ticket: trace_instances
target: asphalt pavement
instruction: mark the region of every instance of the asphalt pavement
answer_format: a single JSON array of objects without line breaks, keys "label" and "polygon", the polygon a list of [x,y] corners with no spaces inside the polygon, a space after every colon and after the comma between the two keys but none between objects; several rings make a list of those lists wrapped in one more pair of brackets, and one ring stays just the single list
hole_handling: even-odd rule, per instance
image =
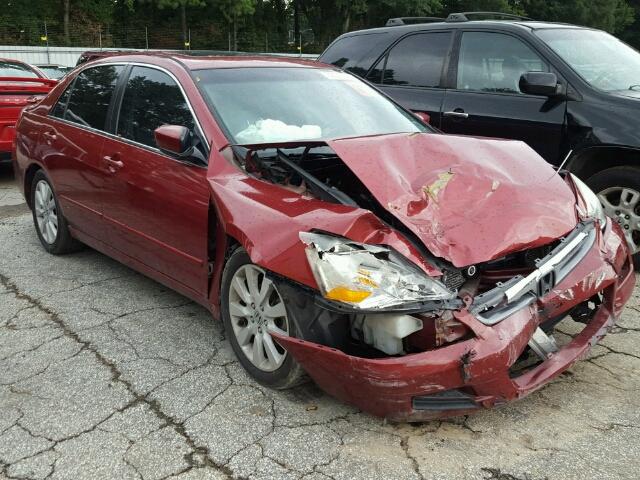
[{"label": "asphalt pavement", "polygon": [[[477,479],[508,480],[635,479],[640,478],[640,289],[634,296],[614,330],[583,360],[545,388],[518,402],[471,416],[414,425],[386,423],[329,397],[311,384],[286,392],[270,391],[251,380],[241,368],[224,338],[222,327],[205,309],[92,249],[61,257],[49,256],[38,243],[27,207],[14,184],[9,169],[0,170],[0,478],[55,479],[307,479]],[[575,325],[562,326],[569,335]]]}]

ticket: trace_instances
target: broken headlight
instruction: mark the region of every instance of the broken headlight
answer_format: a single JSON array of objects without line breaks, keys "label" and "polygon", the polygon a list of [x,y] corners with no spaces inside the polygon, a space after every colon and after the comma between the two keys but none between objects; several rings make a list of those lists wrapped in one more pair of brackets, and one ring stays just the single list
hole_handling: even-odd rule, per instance
[{"label": "broken headlight", "polygon": [[454,298],[455,294],[438,281],[429,277],[418,268],[392,249],[380,246],[368,245],[329,235],[301,232],[300,239],[307,245],[306,254],[315,278],[323,296],[327,299],[342,302],[361,309],[379,309],[414,302],[433,300],[445,300]]},{"label": "broken headlight", "polygon": [[571,178],[582,201],[578,203],[578,212],[583,219],[594,219],[598,221],[602,230],[607,226],[607,218],[605,214],[600,201],[596,194],[583,182],[573,174],[570,174]]}]

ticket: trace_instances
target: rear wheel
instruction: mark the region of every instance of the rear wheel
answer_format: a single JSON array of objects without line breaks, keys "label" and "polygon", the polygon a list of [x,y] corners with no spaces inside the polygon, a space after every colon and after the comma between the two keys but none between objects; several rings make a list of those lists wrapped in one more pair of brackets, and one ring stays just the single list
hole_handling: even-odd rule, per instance
[{"label": "rear wheel", "polygon": [[63,215],[52,186],[45,173],[41,169],[35,173],[32,181],[31,190],[31,198],[32,212],[35,228],[39,239],[43,247],[51,254],[59,255],[72,252],[81,248],[81,244],[71,237],[66,220]]},{"label": "rear wheel", "polygon": [[230,257],[223,273],[221,295],[221,312],[227,336],[238,359],[245,369],[260,383],[275,389],[286,389],[300,384],[305,378],[303,369],[271,334],[275,333],[285,336],[299,337],[296,321],[289,312],[275,282],[270,278],[265,270],[252,263],[247,253],[239,247]]},{"label": "rear wheel", "polygon": [[622,166],[608,169],[600,172],[591,177],[587,183],[598,196],[603,206],[605,213],[622,227],[628,244],[634,256],[636,266],[640,265],[640,169],[628,166]]}]

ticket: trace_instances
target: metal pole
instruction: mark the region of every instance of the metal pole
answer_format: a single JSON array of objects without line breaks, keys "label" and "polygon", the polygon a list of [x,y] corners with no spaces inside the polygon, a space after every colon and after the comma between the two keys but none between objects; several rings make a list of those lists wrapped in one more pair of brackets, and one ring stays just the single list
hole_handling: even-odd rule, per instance
[{"label": "metal pole", "polygon": [[231,52],[231,32],[229,29],[228,36],[228,51]]},{"label": "metal pole", "polygon": [[99,25],[99,45],[100,51],[102,48],[102,38],[101,29],[101,25]]},{"label": "metal pole", "polygon": [[146,50],[150,49],[149,48],[148,33],[148,27],[145,26],[145,40]]},{"label": "metal pole", "polygon": [[51,63],[50,56],[49,44],[48,35],[47,24],[45,20],[44,24],[45,36],[46,40],[47,54],[47,63]]},{"label": "metal pole", "polygon": [[299,39],[299,56],[302,57],[302,32],[300,32]]},{"label": "metal pole", "polygon": [[268,53],[268,34],[269,33],[265,32],[265,53]]},{"label": "metal pole", "polygon": [[188,49],[190,52],[191,48],[191,43],[190,28],[188,30]]}]

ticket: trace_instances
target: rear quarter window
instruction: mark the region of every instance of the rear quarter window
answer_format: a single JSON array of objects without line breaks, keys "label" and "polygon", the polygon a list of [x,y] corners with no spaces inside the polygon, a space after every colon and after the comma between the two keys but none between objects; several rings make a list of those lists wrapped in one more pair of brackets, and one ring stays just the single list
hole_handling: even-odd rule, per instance
[{"label": "rear quarter window", "polygon": [[377,33],[373,33],[347,36],[339,39],[329,46],[319,59],[322,62],[334,65],[340,68],[347,70],[360,76],[364,76],[392,40],[390,35],[384,31]]}]

